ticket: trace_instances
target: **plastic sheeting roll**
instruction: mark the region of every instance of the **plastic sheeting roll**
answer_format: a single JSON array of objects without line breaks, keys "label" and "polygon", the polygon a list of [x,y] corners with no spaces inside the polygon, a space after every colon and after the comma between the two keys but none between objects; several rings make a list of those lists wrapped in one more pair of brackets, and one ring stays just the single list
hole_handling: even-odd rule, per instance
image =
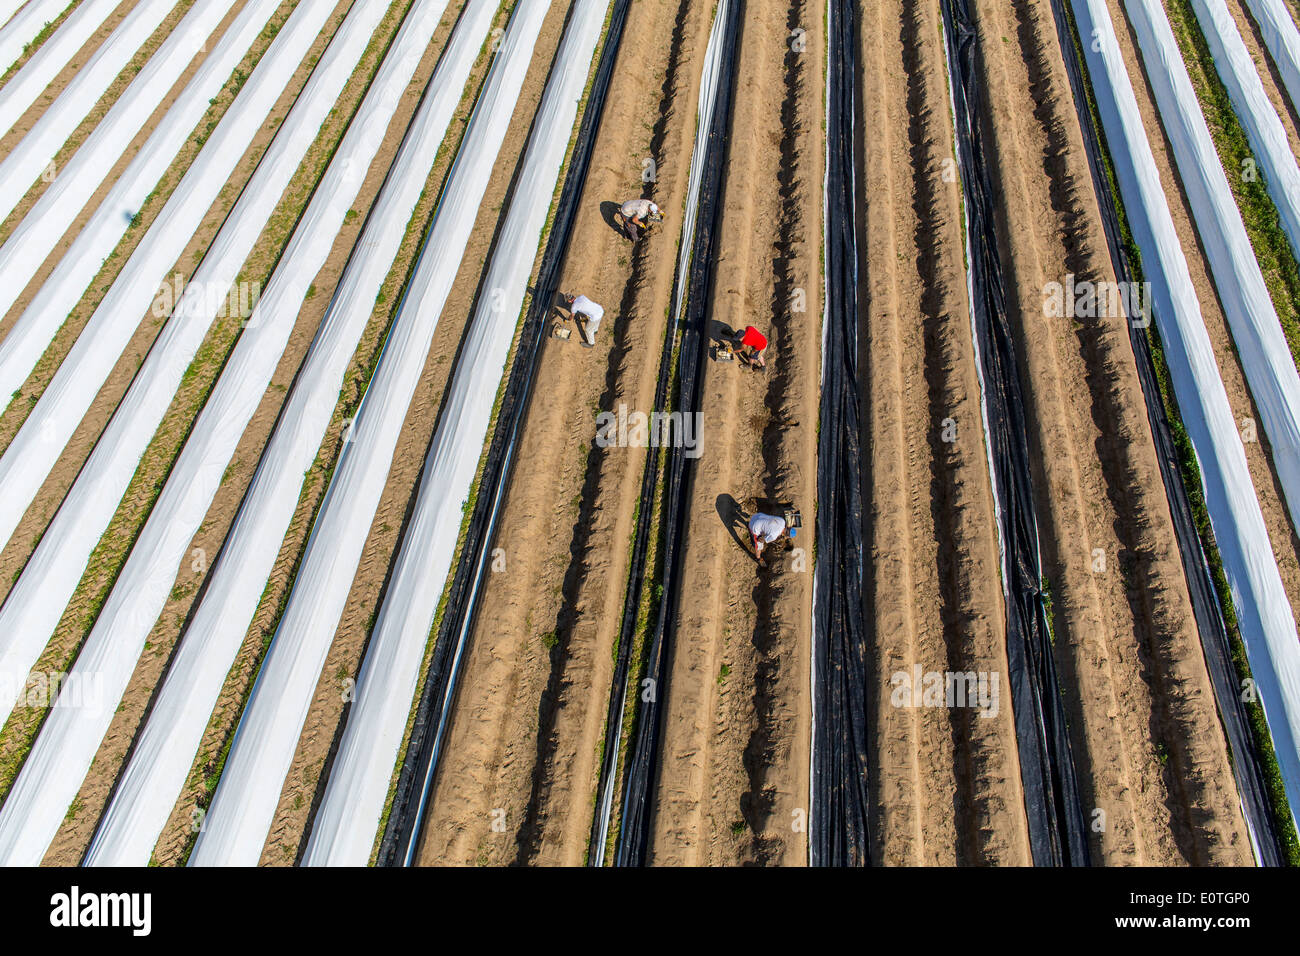
[{"label": "plastic sheeting roll", "polygon": [[251,865],[257,862],[384,485],[403,421],[426,360],[433,334],[469,239],[497,155],[508,128],[549,4],[548,0],[518,0],[440,201],[437,215],[324,498],[283,615],[239,725],[220,782],[190,862],[196,865]]},{"label": "plastic sheeting roll", "polygon": [[69,62],[72,57],[99,28],[118,5],[118,0],[84,0],[20,70],[0,90],[0,136],[8,133],[16,121],[36,100]]},{"label": "plastic sheeting roll", "polygon": [[1207,506],[1254,677],[1264,707],[1293,814],[1300,795],[1300,653],[1295,620],[1274,557],[1241,442],[1188,269],[1105,0],[1071,0],[1081,36],[1094,38],[1083,46],[1126,212],[1142,256],[1145,277],[1151,284],[1153,309],[1180,412],[1200,465]]},{"label": "plastic sheeting roll", "polygon": [[[140,0],[122,22],[78,71],[64,90],[0,164],[0,219],[7,217],[46,169],[69,137],[83,121],[143,44],[151,36],[174,6],[173,0]],[[0,393],[7,396],[12,389],[2,389]]]},{"label": "plastic sheeting roll", "polygon": [[[179,564],[220,483],[222,471],[266,389],[288,341],[311,278],[319,272],[447,4],[447,0],[416,0],[301,218],[268,286],[191,432],[185,455],[169,476],[167,488],[179,491],[155,508],[80,655],[74,673],[95,679],[97,693],[114,701],[121,700],[151,625],[165,602]],[[151,352],[43,542],[55,548],[55,561],[82,566],[121,498],[208,322],[184,301]],[[54,708],[0,813],[0,863],[39,863],[108,728],[113,712],[107,703],[99,708]],[[347,39],[337,36],[313,77],[322,81],[303,93],[280,132],[290,141],[317,130],[364,50],[385,6],[379,1],[344,23]],[[258,177],[268,176],[270,190],[281,190],[279,157],[268,154],[244,197],[269,212]],[[53,604],[63,603],[61,594],[47,598]],[[234,223],[241,211],[238,206],[228,222]],[[240,227],[259,229],[256,220]],[[186,508],[172,507],[179,496]]]},{"label": "plastic sheeting roll", "polygon": [[315,818],[304,859],[307,865],[365,865],[369,859],[405,729],[436,607],[445,587],[462,521],[462,504],[471,489],[549,207],[541,198],[553,195],[610,0],[577,0],[536,116],[510,204],[443,405],[443,409],[425,461],[415,508],[408,522],[358,679],[356,695],[331,771],[324,798]]}]

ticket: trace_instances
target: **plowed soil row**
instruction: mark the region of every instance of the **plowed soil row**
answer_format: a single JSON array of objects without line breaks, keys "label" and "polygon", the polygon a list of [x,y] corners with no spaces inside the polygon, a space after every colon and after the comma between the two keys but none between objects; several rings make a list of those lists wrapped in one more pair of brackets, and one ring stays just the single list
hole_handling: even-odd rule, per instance
[{"label": "plowed soil row", "polygon": [[[274,377],[228,468],[214,502],[190,547],[194,559],[179,567],[176,583],[128,686],[123,705],[109,729],[69,817],[48,854],[47,863],[74,863],[84,850],[170,658],[208,570],[235,515],[287,391],[319,324],[370,206],[376,196],[459,8],[454,3],[445,16],[367,174],[351,215],[341,229],[324,267],[315,277]],[[109,586],[175,457],[238,332],[238,319],[215,323],[127,493],[124,504],[92,558],[90,569],[52,644],[80,640],[92,622],[94,609]],[[400,0],[391,5],[362,62],[285,193],[243,269],[241,278],[266,284],[299,215],[363,96],[409,4]],[[162,864],[182,862],[192,836],[192,814],[210,795],[205,777],[214,769],[213,759],[232,725],[262,647],[258,631],[257,655],[244,654],[235,665],[173,820],[162,836],[155,857]],[[340,2],[271,120],[263,126],[268,142],[351,4]],[[402,253],[409,264],[416,242],[410,235]],[[385,322],[380,308],[371,326]],[[373,341],[379,332],[371,329],[367,341]]]},{"label": "plowed soil row", "polygon": [[[861,6],[863,246],[867,251],[862,277],[867,308],[862,331],[870,428],[869,501],[871,658],[875,672],[871,762],[873,859],[890,864],[1028,864],[1029,852],[1018,756],[1009,700],[997,533],[983,434],[979,384],[971,333],[964,260],[961,194],[956,180],[951,114],[938,7],[932,0],[890,0]],[[1003,705],[983,710],[928,705],[893,692],[910,683],[917,668],[924,674],[951,671],[1001,675]]]},{"label": "plowed soil row", "polygon": [[[766,373],[731,362],[708,362],[703,372],[699,454],[691,484],[679,606],[667,688],[650,860],[659,865],[805,865],[809,763],[812,566],[822,277],[819,266],[822,220],[824,9],[820,4],[797,1],[751,7],[742,24],[735,96],[723,185],[721,226],[708,316],[714,337],[753,324],[769,336]],[[809,518],[795,548],[757,569],[744,524],[759,500],[794,501]]]}]

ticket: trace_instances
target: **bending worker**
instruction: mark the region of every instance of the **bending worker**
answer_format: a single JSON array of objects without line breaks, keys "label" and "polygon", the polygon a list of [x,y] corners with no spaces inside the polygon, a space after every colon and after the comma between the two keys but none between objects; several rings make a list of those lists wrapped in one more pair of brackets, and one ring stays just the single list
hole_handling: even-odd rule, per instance
[{"label": "bending worker", "polygon": [[735,334],[733,341],[737,348],[737,354],[742,361],[756,369],[765,369],[765,360],[763,354],[768,344],[767,338],[754,326],[749,325],[742,331]]},{"label": "bending worker", "polygon": [[582,294],[563,296],[574,320],[578,321],[580,316],[583,322],[583,344],[587,347],[594,347],[595,341],[595,335],[604,313],[604,308]]},{"label": "bending worker", "polygon": [[643,229],[648,228],[649,223],[662,221],[662,215],[656,204],[647,199],[632,199],[623,203],[620,209],[624,224],[625,231],[629,239],[635,242],[639,239]]},{"label": "bending worker", "polygon": [[775,543],[788,535],[791,539],[797,535],[797,529],[787,527],[787,523],[783,517],[756,512],[749,519],[748,526],[755,551],[755,555],[759,565],[765,567],[762,555],[766,546]]}]

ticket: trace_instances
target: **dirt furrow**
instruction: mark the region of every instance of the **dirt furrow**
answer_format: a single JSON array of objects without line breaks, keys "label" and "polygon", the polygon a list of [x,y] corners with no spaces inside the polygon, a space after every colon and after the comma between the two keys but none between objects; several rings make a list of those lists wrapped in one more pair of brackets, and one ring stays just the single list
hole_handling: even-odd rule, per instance
[{"label": "dirt furrow", "polygon": [[[134,54],[129,62],[62,145],[42,177],[30,185],[23,199],[0,225],[0,241],[9,235],[44,191],[49,182],[81,145],[192,6],[195,0],[180,0],[154,32]],[[5,154],[15,146],[40,119],[49,106],[129,14],[133,3],[122,3],[105,21],[48,86],[46,90],[0,139],[0,154]],[[207,51],[202,49],[191,67],[177,83],[164,106],[179,92]],[[237,8],[229,13],[218,29],[224,29],[238,12]],[[155,111],[148,129],[162,114]]]},{"label": "dirt furrow", "polygon": [[[0,416],[0,446],[8,446],[123,267],[159,215],[196,156],[295,5],[287,0],[270,20],[274,29],[259,37],[180,152],[68,317],[17,397]],[[163,325],[164,317],[146,313],[110,376],[0,556],[0,594],[7,593],[57,509]],[[260,159],[310,71],[310,64],[302,65],[210,209],[168,274],[178,272],[189,278]],[[201,53],[165,98],[0,324],[0,333],[6,332],[29,304],[77,236],[202,63]],[[24,214],[36,197],[30,194],[13,216]],[[318,57],[326,42],[320,39],[312,54]],[[226,28],[238,11],[232,11],[221,27]]]},{"label": "dirt furrow", "polygon": [[1300,121],[1290,107],[1280,76],[1274,66],[1258,28],[1244,0],[1225,0],[1225,4],[1236,23],[1238,31],[1254,63],[1266,94],[1283,124],[1293,153],[1300,157]]},{"label": "dirt furrow", "polygon": [[[441,316],[418,388],[405,418],[402,435],[337,632],[313,700],[271,829],[262,863],[289,862],[300,848],[316,804],[323,795],[329,763],[341,733],[346,680],[356,676],[416,492],[428,444],[437,423],[443,398],[498,229],[507,208],[511,186],[562,35],[569,4],[554,4],[546,15],[511,123],[478,212],[475,227]],[[264,599],[258,618],[278,606]]]},{"label": "dirt furrow", "polygon": [[734,361],[709,363],[703,371],[699,456],[689,490],[691,511],[683,561],[680,605],[671,654],[651,850],[655,864],[801,864],[806,862],[812,544],[807,539],[757,573],[743,524],[759,499],[793,500],[809,517],[804,535],[810,535],[814,488],[821,296],[817,251],[821,239],[822,85],[825,38],[821,6],[797,1],[749,8],[743,21],[709,315],[714,339],[752,323],[769,336],[767,373],[754,372]]},{"label": "dirt furrow", "polygon": [[[938,7],[928,0],[898,0],[863,7],[863,110],[887,109],[897,140],[864,135],[863,210],[867,312],[863,331],[873,451],[870,466],[871,603],[875,704],[872,732],[873,858],[886,863],[1028,863],[1029,852],[1016,740],[1009,700],[999,553],[966,288],[961,197],[955,169],[952,122]],[[950,707],[923,694],[925,680],[945,682],[947,673],[972,673],[1000,686],[996,707]]]}]

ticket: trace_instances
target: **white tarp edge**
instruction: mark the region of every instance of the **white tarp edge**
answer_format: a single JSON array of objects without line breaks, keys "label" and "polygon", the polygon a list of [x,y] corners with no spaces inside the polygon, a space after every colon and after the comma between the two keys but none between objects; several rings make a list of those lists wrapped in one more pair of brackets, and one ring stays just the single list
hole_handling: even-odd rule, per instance
[{"label": "white tarp edge", "polygon": [[1243,222],[1173,34],[1159,0],[1126,0],[1150,83],[1202,241],[1250,390],[1272,448],[1274,466],[1291,514],[1293,526],[1300,529],[1300,377]]},{"label": "white tarp edge", "polygon": [[[303,477],[313,462],[330,421],[349,364],[406,232],[395,225],[410,221],[497,10],[497,0],[470,0],[452,35],[380,192],[293,386],[234,523],[133,752],[86,856],[88,865],[145,865],[183,785],[210,715],[269,578],[299,498]],[[87,645],[96,642],[100,625],[110,629],[107,639],[137,655],[162,607],[177,568],[212,496],[204,492],[234,452],[231,438],[209,450],[219,432],[210,429],[208,441],[190,438],[139,539],[123,574],[146,581],[139,593],[111,596]],[[251,413],[251,405],[230,403],[229,414],[239,420]],[[224,407],[224,375],[208,405]]]},{"label": "white tarp edge", "polygon": [[1071,0],[1081,36],[1094,41],[1082,44],[1125,208],[1141,253],[1145,277],[1151,284],[1154,311],[1180,412],[1198,459],[1211,522],[1230,587],[1253,674],[1265,709],[1291,806],[1300,798],[1300,706],[1300,651],[1294,618],[1274,557],[1241,442],[1159,176],[1105,0]]},{"label": "white tarp edge", "polygon": [[467,245],[497,155],[508,128],[550,0],[518,0],[439,203],[436,218],[395,319],[320,508],[283,615],[236,732],[212,805],[190,861],[192,865],[256,865],[386,480],[399,434],[426,360],[434,331]]},{"label": "white tarp edge", "polygon": [[[50,184],[0,248],[0,274],[6,278],[0,285],[0,315],[6,314],[148,120],[233,5],[234,0],[213,0],[193,6]],[[0,395],[12,395],[3,391],[4,385],[24,382],[55,335],[63,316],[51,317],[40,329],[31,321],[19,321],[5,339],[0,355]],[[171,121],[169,112],[162,122]]]},{"label": "white tarp edge", "polygon": [[1287,97],[1293,109],[1300,111],[1300,32],[1282,0],[1244,0],[1259,30],[1269,54],[1278,71]]},{"label": "white tarp edge", "polygon": [[[146,529],[133,548],[141,560],[127,563],[73,670],[93,682],[98,696],[121,700],[150,626],[164,603],[184,553],[221,481],[220,447],[225,445],[227,461],[267,387],[288,341],[311,278],[322,268],[399,104],[432,37],[448,0],[415,0],[277,266],[273,276],[192,431],[190,441],[206,453],[187,457],[185,470],[173,469],[168,486],[189,490],[204,503],[186,513],[153,510]],[[82,568],[123,495],[208,322],[182,301],[181,321],[169,322],[40,546],[52,543],[54,561]],[[112,703],[98,707],[54,708],[0,812],[0,865],[39,864],[112,719]],[[327,85],[311,91],[322,108],[308,109],[299,122],[303,131],[315,131],[350,75],[355,62],[338,56],[316,71],[331,76]],[[363,18],[347,27],[354,42],[330,46],[359,60],[377,23]],[[66,602],[65,593],[48,593],[41,600],[54,605]],[[253,196],[256,190],[244,194],[268,211],[274,204]],[[287,120],[283,130],[292,137],[295,125]],[[376,1],[372,7],[382,15],[386,4]]]},{"label": "white tarp edge", "polygon": [[79,68],[64,90],[0,164],[0,219],[7,217],[51,163],[68,138],[85,119],[121,72],[158,27],[174,6],[172,0],[140,0],[118,27],[83,66]]},{"label": "white tarp edge", "polygon": [[84,0],[68,18],[4,87],[0,89],[0,137],[9,132],[15,123],[47,88],[73,57],[99,28],[118,5],[118,0]]},{"label": "white tarp edge", "polygon": [[18,9],[23,6],[25,0],[0,0],[0,28],[8,23]]},{"label": "white tarp edge", "polygon": [[721,57],[718,52],[726,20],[727,4],[732,0],[721,0],[715,12],[708,42],[698,98],[696,134],[688,174],[688,191],[685,202],[677,267],[677,283],[674,298],[672,315],[674,323],[679,322],[688,280],[688,270],[693,248],[702,167],[708,150],[703,146],[704,138],[711,127],[721,66]]},{"label": "white tarp edge", "polygon": [[577,0],[539,107],[510,204],[444,403],[439,425],[426,458],[415,509],[408,524],[357,682],[356,695],[333,765],[323,801],[315,817],[304,860],[306,865],[367,865],[405,730],[433,618],[454,554],[466,500],[476,472],[501,377],[511,345],[549,207],[541,198],[553,195],[610,0]]},{"label": "white tarp edge", "polygon": [[[1266,92],[1254,64],[1224,0],[1191,0],[1218,72],[1231,99],[1235,112],[1263,174],[1264,183],[1277,209],[1294,254],[1300,259],[1300,169],[1291,150],[1285,129]],[[1234,170],[1232,175],[1241,175],[1243,171]]]},{"label": "white tarp edge", "polygon": [[[105,198],[83,226],[0,344],[0,382],[25,381],[49,343],[102,267],[157,184],[229,78],[279,4],[278,0],[251,0],[211,54],[205,58],[189,85],[183,90]],[[75,184],[56,178],[33,208],[12,233],[3,253],[5,274],[28,275],[15,286],[26,286],[48,254],[49,239],[40,221],[52,211],[44,202],[56,203],[64,189],[77,189]],[[0,409],[12,401],[14,389],[0,393]],[[5,287],[0,294],[17,296],[23,289]],[[251,109],[251,100],[240,104]],[[28,255],[39,258],[33,265]]]},{"label": "white tarp edge", "polygon": [[[0,29],[0,74],[9,69],[22,55],[26,47],[34,41],[47,24],[53,22],[72,0],[32,0]],[[4,7],[15,11],[19,4],[5,3]]]},{"label": "white tarp edge", "polygon": [[[102,301],[33,411],[0,459],[0,540],[7,541],[154,299],[160,280],[209,208],[244,150],[317,36],[331,10],[328,4],[300,4],[275,41],[259,68],[268,67],[260,77],[256,70]],[[7,716],[64,605],[46,606],[33,597],[43,590],[42,548],[38,548],[0,608],[0,718]],[[222,236],[234,232],[223,226],[203,263],[223,259]],[[249,213],[268,217],[272,209],[254,209]],[[305,151],[317,130],[306,130]],[[273,206],[278,193],[268,199]]]}]

